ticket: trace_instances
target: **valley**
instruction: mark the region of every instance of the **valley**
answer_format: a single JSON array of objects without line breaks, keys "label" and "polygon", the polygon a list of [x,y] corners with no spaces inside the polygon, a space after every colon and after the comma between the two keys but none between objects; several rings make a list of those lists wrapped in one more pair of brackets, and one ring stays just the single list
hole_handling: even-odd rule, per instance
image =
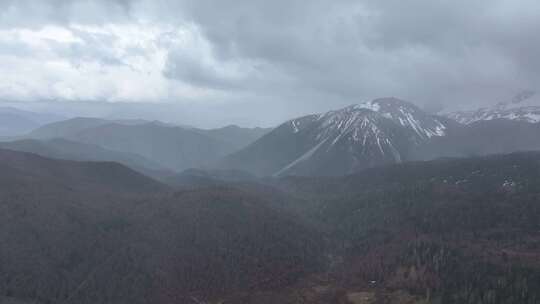
[{"label": "valley", "polygon": [[427,114],[410,103],[388,97],[326,113],[296,118],[268,131],[230,127],[209,131],[145,121],[112,121],[80,118],[48,124],[16,140],[0,142],[0,243],[5,250],[0,251],[0,294],[5,303],[53,304],[58,303],[313,303],[377,303],[398,304],[443,303],[490,304],[539,302],[540,277],[540,160],[537,123],[501,119],[462,124],[441,116]]}]

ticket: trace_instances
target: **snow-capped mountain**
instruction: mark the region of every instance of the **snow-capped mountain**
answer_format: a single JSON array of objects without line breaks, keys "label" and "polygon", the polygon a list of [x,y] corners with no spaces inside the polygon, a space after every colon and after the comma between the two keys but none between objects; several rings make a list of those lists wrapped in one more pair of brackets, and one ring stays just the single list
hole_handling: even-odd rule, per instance
[{"label": "snow-capped mountain", "polygon": [[414,105],[410,103],[394,98],[382,98],[352,106],[358,109],[369,109],[397,123],[409,131],[413,134],[417,142],[436,136],[444,136],[446,127],[444,123],[439,119],[426,113]]},{"label": "snow-capped mountain", "polygon": [[342,109],[321,114],[311,115],[291,120],[283,124],[248,147],[226,158],[222,165],[247,171],[260,175],[337,175],[350,173],[365,168],[387,163],[396,163],[406,160],[411,149],[433,137],[444,136],[448,127],[443,119],[427,114],[412,104],[395,98],[383,98],[346,107]]},{"label": "snow-capped mountain", "polygon": [[540,122],[540,95],[533,91],[524,91],[517,95],[508,102],[502,102],[492,107],[486,107],[471,111],[463,111],[444,114],[447,117],[463,124],[470,124],[479,121],[502,119],[512,120],[524,122],[535,123]]}]

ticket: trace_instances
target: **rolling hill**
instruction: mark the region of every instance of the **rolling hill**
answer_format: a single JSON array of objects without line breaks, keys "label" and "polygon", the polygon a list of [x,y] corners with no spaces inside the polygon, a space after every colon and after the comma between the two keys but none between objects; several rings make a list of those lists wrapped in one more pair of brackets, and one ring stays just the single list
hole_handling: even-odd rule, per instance
[{"label": "rolling hill", "polygon": [[[154,168],[159,167],[174,171],[180,171],[190,168],[200,167],[213,163],[218,159],[247,145],[269,130],[258,128],[242,128],[235,126],[229,126],[217,129],[203,129],[175,126],[159,122],[150,122],[142,120],[108,120],[97,118],[88,118],[80,117],[43,126],[28,134],[25,138],[30,139],[48,140],[61,138],[73,142],[101,147],[103,149],[131,155],[131,159],[137,157],[143,162],[136,164],[130,160],[129,165],[135,168]],[[112,156],[108,159],[103,158],[104,153],[98,153],[100,160],[118,161],[127,157]],[[72,155],[71,151],[61,151],[57,144],[57,152],[55,156],[59,154]],[[92,153],[87,153],[85,158]],[[150,161],[153,165],[149,166]]]},{"label": "rolling hill", "polygon": [[93,145],[57,138],[48,140],[21,140],[9,142],[0,142],[0,148],[37,154],[45,157],[59,159],[79,161],[106,161],[117,162],[142,172],[165,170],[157,164],[141,156],[132,153],[112,151]]},{"label": "rolling hill", "polygon": [[258,290],[279,289],[296,281],[301,277],[322,268],[322,240],[317,232],[290,215],[274,209],[262,198],[244,191],[224,186],[210,189],[176,192],[119,164],[111,163],[59,161],[21,152],[0,150],[0,245],[0,299],[16,303],[190,303],[196,303],[201,299],[218,299],[227,294]]}]

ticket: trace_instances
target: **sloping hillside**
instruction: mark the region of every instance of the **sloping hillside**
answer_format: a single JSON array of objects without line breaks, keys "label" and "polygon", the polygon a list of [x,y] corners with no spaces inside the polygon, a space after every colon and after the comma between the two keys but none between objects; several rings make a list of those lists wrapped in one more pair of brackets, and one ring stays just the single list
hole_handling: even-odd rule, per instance
[{"label": "sloping hillside", "polygon": [[0,173],[0,177],[7,182],[22,180],[26,182],[37,181],[37,185],[43,184],[54,185],[71,189],[102,192],[143,193],[165,191],[167,187],[151,179],[120,164],[111,162],[82,162],[62,160],[56,160],[42,157],[35,154],[19,152],[8,150],[0,150],[0,165],[3,171]]},{"label": "sloping hillside", "polygon": [[0,297],[15,303],[197,303],[201,300],[218,299],[227,294],[253,290],[276,289],[291,284],[306,274],[322,269],[322,239],[310,227],[296,221],[295,217],[269,208],[267,203],[256,195],[226,187],[170,194],[167,188],[120,165],[109,163],[86,163],[52,160],[25,153],[0,150],[0,230]]},{"label": "sloping hillside", "polygon": [[[361,295],[370,301],[384,303],[536,303],[540,298],[540,225],[540,153],[518,153],[480,158],[439,160],[431,162],[417,162],[367,170],[352,176],[331,179],[287,178],[280,181],[280,187],[305,199],[305,211],[332,229],[336,258],[332,279],[324,281],[329,286],[325,292],[315,293],[319,300],[309,303],[325,303],[323,299],[343,300]],[[309,291],[303,287],[299,287],[304,293]],[[321,284],[312,280],[310,284]]]}]

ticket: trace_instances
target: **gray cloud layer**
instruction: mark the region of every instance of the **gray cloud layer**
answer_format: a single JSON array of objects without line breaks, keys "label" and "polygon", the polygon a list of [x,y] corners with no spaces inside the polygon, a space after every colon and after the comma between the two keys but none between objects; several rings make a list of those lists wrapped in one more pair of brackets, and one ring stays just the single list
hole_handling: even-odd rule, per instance
[{"label": "gray cloud layer", "polygon": [[[532,0],[439,0],[361,0],[311,0],[237,0],[227,1],[205,0],[115,0],[75,1],[59,0],[36,1],[26,0],[2,0],[0,4],[0,30],[26,29],[35,31],[50,25],[68,29],[81,43],[48,43],[46,50],[54,60],[65,59],[73,65],[98,62],[113,84],[117,76],[131,79],[131,86],[148,85],[154,94],[124,89],[116,83],[106,90],[64,83],[78,99],[133,100],[186,101],[198,103],[196,107],[229,104],[234,111],[246,111],[241,116],[259,115],[261,122],[268,124],[298,114],[329,109],[371,98],[391,95],[407,99],[431,108],[463,106],[500,101],[521,90],[540,88],[540,40],[536,37],[540,25],[540,4]],[[17,57],[32,56],[45,49],[33,49],[23,42],[2,40],[0,53]],[[150,27],[154,29],[142,43],[120,43],[124,31],[136,36],[133,31]],[[28,98],[45,96],[54,98],[54,91],[40,95],[45,88],[38,87],[20,94]],[[109,28],[114,25],[121,27],[115,31],[89,31],[84,27]],[[144,59],[153,64],[153,69],[143,70]],[[151,81],[145,80],[146,74],[153,75]],[[53,75],[62,79],[62,71]],[[95,71],[86,77],[97,77]],[[255,109],[265,113],[250,113]],[[44,70],[44,79],[50,71]],[[17,95],[10,91],[11,99]],[[0,67],[7,68],[1,60]],[[61,98],[69,99],[69,93]]]}]

